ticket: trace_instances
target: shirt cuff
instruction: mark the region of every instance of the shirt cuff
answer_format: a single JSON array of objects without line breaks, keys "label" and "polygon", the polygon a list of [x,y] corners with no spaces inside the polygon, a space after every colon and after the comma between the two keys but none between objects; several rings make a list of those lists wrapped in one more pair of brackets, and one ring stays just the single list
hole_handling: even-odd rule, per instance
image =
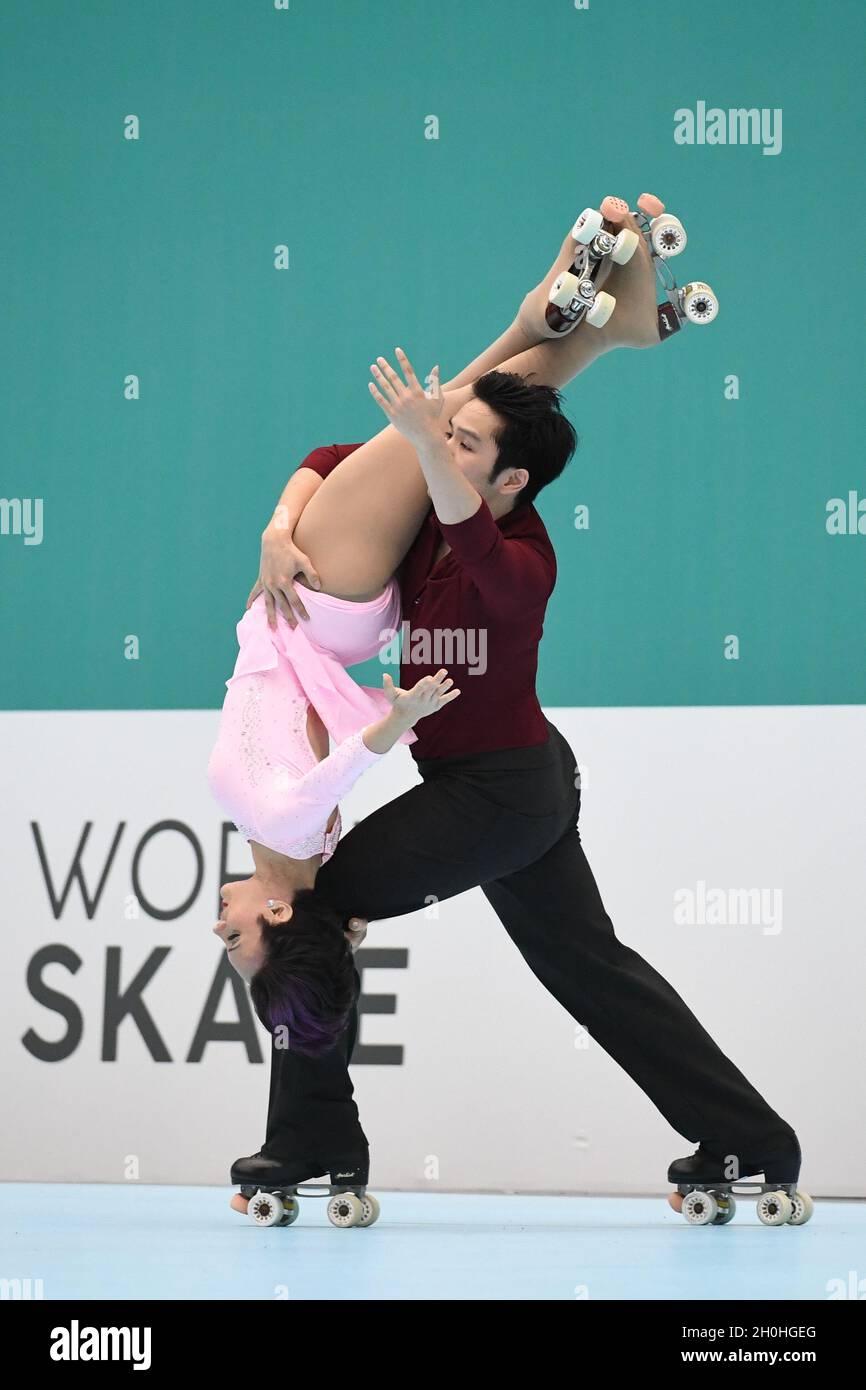
[{"label": "shirt cuff", "polygon": [[377,752],[369,748],[364,741],[362,735],[363,730],[360,730],[350,737],[356,741],[360,759],[364,762],[364,754],[369,761],[368,765],[386,756],[386,754]]},{"label": "shirt cuff", "polygon": [[444,538],[448,543],[456,558],[470,562],[480,560],[486,557],[501,537],[501,532],[485,500],[481,498],[480,505],[474,514],[462,521],[454,523],[438,522]]}]

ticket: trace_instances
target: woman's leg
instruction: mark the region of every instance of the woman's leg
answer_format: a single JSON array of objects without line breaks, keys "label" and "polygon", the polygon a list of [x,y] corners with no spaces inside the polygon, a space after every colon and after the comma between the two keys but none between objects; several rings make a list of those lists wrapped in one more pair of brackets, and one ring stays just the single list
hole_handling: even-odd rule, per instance
[{"label": "woman's leg", "polygon": [[[320,576],[323,591],[338,597],[363,601],[376,595],[390,579],[412,543],[431,503],[414,447],[390,424],[348,457],[326,479],[306,507],[295,531],[296,544],[310,557]],[[444,419],[449,419],[473,394],[471,384],[462,384],[467,373],[474,372],[472,380],[494,367],[526,376],[532,383],[563,387],[601,355],[617,346],[648,346],[657,341],[655,275],[643,236],[629,264],[611,267],[607,287],[617,296],[617,308],[605,328],[593,328],[584,321],[568,335],[535,343],[496,363],[489,360],[502,347],[515,347],[531,336],[530,320],[538,310],[539,296],[563,259],[570,254],[568,237],[547,276],[525,299],[513,326],[460,375],[444,388]],[[624,224],[637,229],[632,217]]]},{"label": "woman's leg", "polygon": [[[293,533],[296,545],[310,558],[320,578],[323,593],[360,602],[376,597],[393,575],[412,544],[431,504],[415,448],[390,424],[345,459],[323,482],[306,506]],[[473,395],[471,385],[443,395],[448,419]]]}]

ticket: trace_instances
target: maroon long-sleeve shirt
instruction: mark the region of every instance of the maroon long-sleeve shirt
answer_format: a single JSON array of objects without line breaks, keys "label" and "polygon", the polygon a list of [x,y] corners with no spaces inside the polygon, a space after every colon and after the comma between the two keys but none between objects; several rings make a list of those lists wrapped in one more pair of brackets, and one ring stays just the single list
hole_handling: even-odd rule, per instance
[{"label": "maroon long-sleeve shirt", "polygon": [[[546,529],[534,506],[524,503],[496,521],[483,498],[479,509],[467,520],[450,524],[440,523],[432,506],[398,572],[402,598],[403,644],[400,685],[408,689],[424,676],[446,667],[461,695],[415,725],[417,741],[411,745],[412,756],[419,760],[534,745],[547,741],[547,729],[535,689],[538,650],[546,606],[556,580],[556,558]],[[334,445],[316,448],[299,464],[324,477],[361,444]],[[443,539],[451,549],[433,564]]]}]

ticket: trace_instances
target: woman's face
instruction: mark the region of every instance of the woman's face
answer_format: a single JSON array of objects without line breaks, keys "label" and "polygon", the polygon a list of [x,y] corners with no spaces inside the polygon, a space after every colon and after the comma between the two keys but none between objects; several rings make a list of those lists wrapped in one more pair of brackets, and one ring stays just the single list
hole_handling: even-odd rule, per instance
[{"label": "woman's face", "polygon": [[291,919],[291,907],[282,900],[279,908],[273,911],[267,907],[267,897],[256,875],[249,878],[226,884],[221,887],[221,916],[213,930],[224,943],[232,967],[248,983],[265,962],[265,955],[262,939],[262,929],[257,919],[262,915],[276,923]]}]

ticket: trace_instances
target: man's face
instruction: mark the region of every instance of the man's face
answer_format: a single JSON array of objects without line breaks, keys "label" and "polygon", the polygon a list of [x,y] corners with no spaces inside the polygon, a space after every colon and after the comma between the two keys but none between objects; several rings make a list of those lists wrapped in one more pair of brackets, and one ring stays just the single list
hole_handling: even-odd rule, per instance
[{"label": "man's face", "polygon": [[528,480],[528,473],[522,469],[505,470],[492,484],[489,480],[498,456],[498,447],[493,438],[493,432],[502,422],[487,404],[473,397],[454,414],[450,422],[445,422],[446,439],[452,456],[466,478],[489,504],[494,498],[502,498],[505,502],[515,503],[521,489]]}]

